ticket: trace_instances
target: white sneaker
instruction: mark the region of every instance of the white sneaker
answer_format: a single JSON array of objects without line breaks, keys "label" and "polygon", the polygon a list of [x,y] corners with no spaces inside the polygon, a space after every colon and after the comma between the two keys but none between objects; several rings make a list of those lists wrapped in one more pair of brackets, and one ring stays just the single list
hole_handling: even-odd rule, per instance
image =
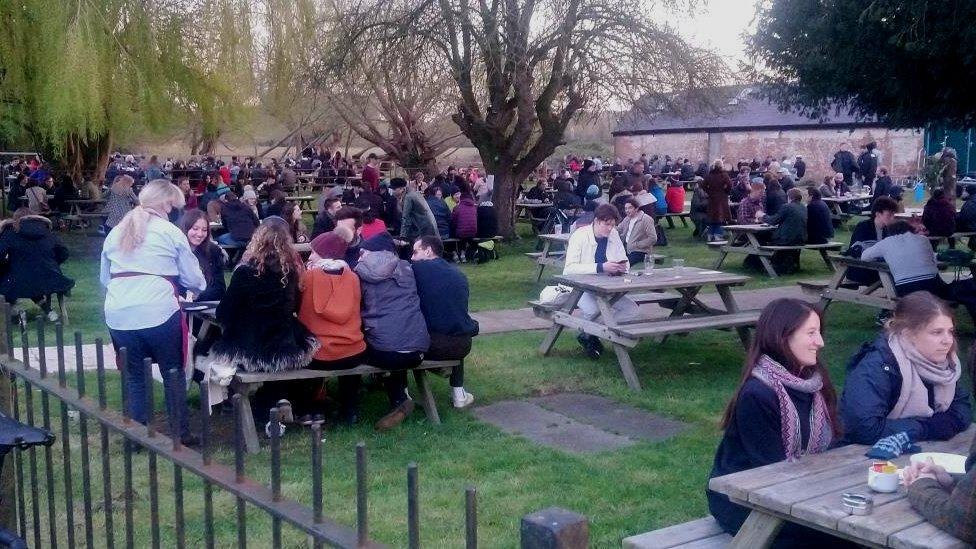
[{"label": "white sneaker", "polygon": [[59,318],[59,316],[57,312],[53,310],[47,314],[47,317],[48,321],[53,322],[57,322]]},{"label": "white sneaker", "polygon": [[465,392],[463,398],[459,399],[455,397],[452,397],[454,407],[458,409],[464,408],[470,405],[474,402],[475,398],[472,394]]}]

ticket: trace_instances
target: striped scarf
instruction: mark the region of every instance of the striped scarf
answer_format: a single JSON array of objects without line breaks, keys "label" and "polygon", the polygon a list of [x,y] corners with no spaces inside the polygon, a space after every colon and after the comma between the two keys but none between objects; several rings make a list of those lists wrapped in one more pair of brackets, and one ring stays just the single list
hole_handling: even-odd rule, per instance
[{"label": "striped scarf", "polygon": [[[786,461],[795,461],[806,453],[814,454],[825,451],[832,442],[832,430],[826,404],[821,391],[823,383],[820,373],[816,371],[810,379],[802,379],[790,373],[781,365],[766,355],[762,355],[752,370],[752,376],[760,380],[777,394],[781,419],[781,433]],[[795,406],[786,391],[787,387],[801,392],[814,394],[814,401],[810,416],[810,432],[806,452],[802,448],[802,436],[799,416]]]}]

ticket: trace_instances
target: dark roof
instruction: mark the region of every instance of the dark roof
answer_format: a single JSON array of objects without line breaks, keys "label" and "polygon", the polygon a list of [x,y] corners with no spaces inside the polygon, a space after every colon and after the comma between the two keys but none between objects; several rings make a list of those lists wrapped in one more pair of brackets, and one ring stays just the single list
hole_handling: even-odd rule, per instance
[{"label": "dark roof", "polygon": [[650,116],[631,111],[622,117],[612,135],[636,135],[643,134],[756,130],[784,130],[788,129],[878,127],[883,125],[875,120],[860,120],[844,111],[836,112],[822,120],[808,117],[794,110],[783,112],[775,105],[757,96],[755,87],[736,86],[721,90],[726,103],[721,112],[707,115],[693,115],[682,117],[666,113]]}]

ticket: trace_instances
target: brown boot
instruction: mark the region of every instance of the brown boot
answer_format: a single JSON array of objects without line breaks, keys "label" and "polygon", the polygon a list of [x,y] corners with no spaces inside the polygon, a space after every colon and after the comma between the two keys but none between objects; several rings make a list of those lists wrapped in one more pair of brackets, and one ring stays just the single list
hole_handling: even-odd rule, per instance
[{"label": "brown boot", "polygon": [[406,399],[399,405],[378,421],[375,425],[375,429],[382,431],[391,429],[402,423],[404,419],[411,414],[415,406],[414,401],[410,399]]}]

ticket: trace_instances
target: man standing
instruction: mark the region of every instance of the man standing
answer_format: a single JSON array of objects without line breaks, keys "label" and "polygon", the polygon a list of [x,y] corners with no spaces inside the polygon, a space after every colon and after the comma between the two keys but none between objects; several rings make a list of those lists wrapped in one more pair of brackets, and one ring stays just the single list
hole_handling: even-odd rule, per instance
[{"label": "man standing", "polygon": [[843,180],[848,187],[853,182],[853,174],[858,171],[857,163],[852,153],[848,150],[849,146],[847,142],[840,144],[840,150],[835,153],[831,166],[835,172],[843,174]]},{"label": "man standing", "polygon": [[415,182],[409,183],[402,178],[393,178],[391,182],[391,188],[399,204],[399,210],[402,212],[400,234],[401,239],[412,240],[423,235],[437,235],[437,226],[436,221],[425,199],[418,191]]},{"label": "man standing", "polygon": [[457,360],[461,363],[453,369],[449,378],[454,408],[467,408],[474,400],[474,396],[464,390],[464,358],[471,352],[472,338],[480,332],[478,322],[471,318],[468,312],[469,290],[468,281],[462,272],[442,259],[443,243],[438,236],[422,236],[414,243],[412,258],[414,274],[421,307],[430,337],[430,347],[424,358],[431,360]]},{"label": "man standing", "polygon": [[363,188],[368,190],[374,193],[378,193],[380,174],[378,168],[376,167],[377,157],[375,153],[370,153],[367,158],[367,164],[364,166],[362,174],[362,182]]},{"label": "man standing", "polygon": [[793,165],[796,175],[797,181],[802,180],[805,174],[806,170],[806,165],[801,155],[796,155]]},{"label": "man standing", "polygon": [[862,179],[862,184],[870,188],[873,184],[877,173],[878,165],[878,157],[875,151],[877,144],[873,141],[865,145],[865,150],[862,152],[857,161],[858,169]]}]

